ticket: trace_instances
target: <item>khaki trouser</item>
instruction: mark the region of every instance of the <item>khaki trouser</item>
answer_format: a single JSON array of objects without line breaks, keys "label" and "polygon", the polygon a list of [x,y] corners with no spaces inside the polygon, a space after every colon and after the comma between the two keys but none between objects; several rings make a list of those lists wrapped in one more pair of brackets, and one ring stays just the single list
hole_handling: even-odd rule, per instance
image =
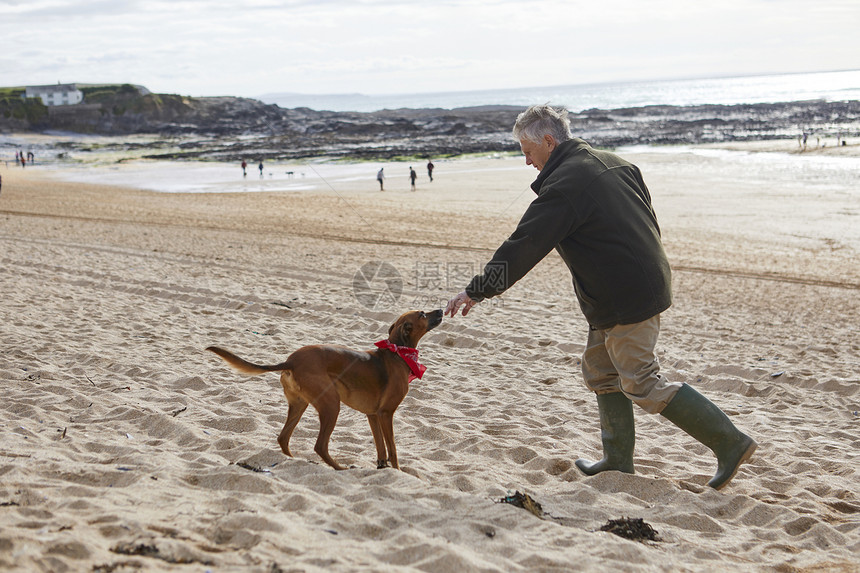
[{"label": "khaki trouser", "polygon": [[586,386],[597,394],[606,394],[620,391],[648,413],[657,414],[669,403],[681,387],[682,383],[668,381],[659,373],[659,364],[655,351],[660,325],[660,315],[636,324],[619,325],[603,330],[591,328],[582,360],[582,370]]}]

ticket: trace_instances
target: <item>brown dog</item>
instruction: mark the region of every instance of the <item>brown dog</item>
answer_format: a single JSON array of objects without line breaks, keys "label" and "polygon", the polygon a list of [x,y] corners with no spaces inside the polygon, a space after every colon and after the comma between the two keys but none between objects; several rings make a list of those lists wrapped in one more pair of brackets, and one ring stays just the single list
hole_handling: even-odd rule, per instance
[{"label": "brown dog", "polygon": [[401,315],[390,328],[388,340],[376,343],[377,348],[369,351],[358,351],[335,345],[315,345],[302,347],[291,354],[284,362],[274,365],[259,365],[248,362],[221,348],[211,347],[206,349],[217,354],[239,371],[250,375],[280,370],[280,378],[289,407],[286,422],[277,440],[284,454],[293,457],[288,446],[291,435],[309,403],[319,412],[320,428],[314,450],[323,460],[337,470],[344,469],[329,455],[328,444],[339,414],[341,402],[367,415],[377,450],[377,468],[387,467],[389,460],[392,467],[399,469],[393,430],[393,414],[408,392],[409,382],[423,374],[424,367],[417,363],[417,344],[424,334],[440,324],[444,313],[441,309],[430,312],[412,311]]}]

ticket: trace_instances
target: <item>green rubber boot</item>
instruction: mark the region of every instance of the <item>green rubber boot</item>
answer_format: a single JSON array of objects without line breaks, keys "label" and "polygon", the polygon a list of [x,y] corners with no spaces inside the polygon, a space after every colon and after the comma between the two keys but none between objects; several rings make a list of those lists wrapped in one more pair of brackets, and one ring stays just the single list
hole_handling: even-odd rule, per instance
[{"label": "green rubber boot", "polygon": [[713,451],[718,461],[718,470],[708,485],[718,490],[727,485],[737,472],[741,464],[749,460],[757,447],[757,443],[751,438],[738,430],[723,411],[689,385],[685,384],[660,414]]},{"label": "green rubber boot", "polygon": [[613,470],[634,474],[633,454],[635,442],[635,431],[632,401],[621,392],[614,393],[597,395],[604,457],[601,461],[593,462],[583,459],[579,459],[575,461],[576,466],[584,473],[590,476],[608,470]]}]

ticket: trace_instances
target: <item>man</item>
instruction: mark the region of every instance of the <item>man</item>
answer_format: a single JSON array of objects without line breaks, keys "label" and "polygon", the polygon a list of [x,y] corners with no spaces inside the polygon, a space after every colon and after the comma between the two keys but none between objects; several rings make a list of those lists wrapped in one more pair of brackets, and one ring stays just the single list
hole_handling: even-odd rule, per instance
[{"label": "man", "polygon": [[384,177],[384,168],[380,168],[380,169],[377,174],[377,180],[379,183],[380,187],[380,191],[384,191],[383,187],[385,175]]},{"label": "man", "polygon": [[567,111],[539,104],[518,115],[513,131],[529,164],[541,172],[531,186],[537,195],[511,236],[499,247],[481,275],[475,276],[466,288],[448,302],[446,313],[453,317],[461,307],[463,317],[478,301],[502,294],[555,248],[569,268],[580,307],[590,325],[587,343],[582,359],[582,372],[586,384],[597,396],[604,456],[599,462],[577,459],[576,464],[587,476],[610,470],[634,473],[633,454],[635,439],[633,401],[649,413],[659,413],[716,453],[719,468],[708,484],[718,490],[726,485],[757,448],[756,441],[739,431],[719,408],[687,384],[667,381],[660,373],[655,347],[659,332],[660,314],[671,305],[671,276],[651,198],[638,168],[610,152],[594,150],[583,140],[571,137]]}]

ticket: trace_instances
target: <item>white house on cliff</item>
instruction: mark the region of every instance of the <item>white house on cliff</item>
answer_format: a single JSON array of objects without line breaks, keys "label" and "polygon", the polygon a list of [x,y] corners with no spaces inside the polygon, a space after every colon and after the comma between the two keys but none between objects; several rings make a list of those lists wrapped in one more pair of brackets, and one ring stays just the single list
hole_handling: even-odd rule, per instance
[{"label": "white house on cliff", "polygon": [[39,97],[45,106],[73,105],[81,103],[83,99],[83,92],[78,89],[76,84],[58,84],[54,85],[34,86],[26,86],[25,98],[32,98]]}]

